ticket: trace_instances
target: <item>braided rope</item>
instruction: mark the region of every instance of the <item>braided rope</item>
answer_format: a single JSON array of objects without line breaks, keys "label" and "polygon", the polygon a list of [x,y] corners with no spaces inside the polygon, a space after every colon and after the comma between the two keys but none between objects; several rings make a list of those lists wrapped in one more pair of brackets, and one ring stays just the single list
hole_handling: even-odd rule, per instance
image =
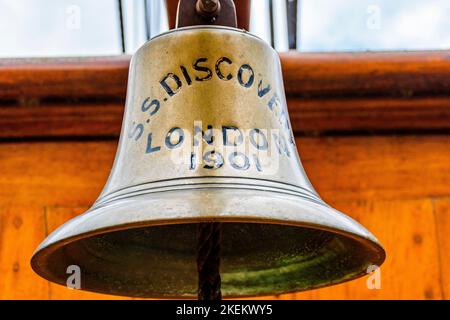
[{"label": "braided rope", "polygon": [[222,300],[221,288],[220,265],[221,241],[222,227],[222,223],[200,223],[198,227],[197,259],[198,281],[198,300]]}]

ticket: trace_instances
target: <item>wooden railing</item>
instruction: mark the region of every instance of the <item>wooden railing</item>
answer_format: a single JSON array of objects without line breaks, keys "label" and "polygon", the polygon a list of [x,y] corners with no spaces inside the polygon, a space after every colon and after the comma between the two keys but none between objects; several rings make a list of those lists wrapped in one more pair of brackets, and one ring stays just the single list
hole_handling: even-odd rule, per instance
[{"label": "wooden railing", "polygon": [[[292,52],[280,54],[288,105],[293,128],[296,133],[363,132],[440,131],[450,129],[450,51],[434,51],[430,52],[363,53],[304,53]],[[130,58],[126,56],[114,57],[58,59],[12,59],[0,60],[0,139],[42,136],[109,136],[116,137],[119,133],[122,119]]]}]

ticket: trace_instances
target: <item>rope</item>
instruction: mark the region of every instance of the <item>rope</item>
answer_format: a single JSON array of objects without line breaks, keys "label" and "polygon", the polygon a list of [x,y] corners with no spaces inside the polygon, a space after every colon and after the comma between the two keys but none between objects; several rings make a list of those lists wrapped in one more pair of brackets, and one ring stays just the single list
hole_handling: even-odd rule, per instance
[{"label": "rope", "polygon": [[220,265],[221,242],[222,228],[222,223],[200,223],[198,227],[197,259],[198,281],[198,300],[222,300],[221,288]]},{"label": "rope", "polygon": [[[220,265],[221,243],[222,227],[222,223],[200,223],[198,227],[197,260],[198,282],[198,300],[209,301],[220,300],[222,299],[221,288]],[[214,19],[219,13],[221,8],[219,0],[198,0],[196,4],[196,10],[198,14],[207,19]]]}]

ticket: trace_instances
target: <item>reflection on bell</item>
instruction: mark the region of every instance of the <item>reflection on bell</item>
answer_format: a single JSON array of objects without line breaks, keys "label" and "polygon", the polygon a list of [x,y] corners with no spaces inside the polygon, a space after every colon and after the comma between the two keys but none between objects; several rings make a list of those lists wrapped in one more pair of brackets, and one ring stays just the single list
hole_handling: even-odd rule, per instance
[{"label": "reflection on bell", "polygon": [[74,264],[81,268],[81,289],[111,294],[144,297],[195,297],[197,289],[196,250],[196,231],[198,222],[223,222],[221,275],[223,297],[264,295],[305,290],[342,282],[364,275],[370,265],[379,265],[384,261],[385,252],[374,236],[356,222],[325,204],[311,186],[300,162],[288,117],[278,54],[263,41],[248,33],[226,27],[189,27],[166,33],[153,39],[138,50],[131,61],[126,107],[118,150],[110,177],[102,193],[91,209],[60,227],[39,246],[32,259],[32,268],[45,279],[66,285],[67,267]]}]

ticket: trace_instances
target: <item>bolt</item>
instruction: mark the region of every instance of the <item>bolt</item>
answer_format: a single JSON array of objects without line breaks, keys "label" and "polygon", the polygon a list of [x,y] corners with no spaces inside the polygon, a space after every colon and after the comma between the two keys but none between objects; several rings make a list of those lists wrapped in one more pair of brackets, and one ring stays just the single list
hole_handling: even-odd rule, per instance
[{"label": "bolt", "polygon": [[196,4],[196,10],[198,14],[206,18],[210,18],[215,17],[219,14],[221,8],[219,0],[198,0]]}]

